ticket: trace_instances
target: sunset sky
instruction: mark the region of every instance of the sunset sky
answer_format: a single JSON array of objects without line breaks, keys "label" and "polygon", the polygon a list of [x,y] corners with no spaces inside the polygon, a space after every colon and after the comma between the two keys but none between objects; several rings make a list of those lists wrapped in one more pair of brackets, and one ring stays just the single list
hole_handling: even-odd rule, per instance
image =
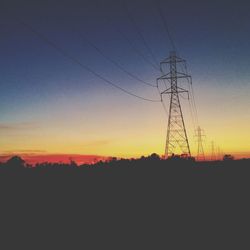
[{"label": "sunset sky", "polygon": [[[167,118],[160,103],[147,102],[128,95],[109,85],[65,57],[54,48],[30,31],[22,22],[31,26],[56,44],[70,55],[121,87],[138,95],[152,99],[160,99],[157,89],[135,80],[116,67],[96,51],[85,39],[86,37],[104,53],[135,75],[153,85],[160,74],[139,56],[124,37],[123,33],[148,60],[152,60],[133,24],[126,13],[126,5],[134,20],[157,59],[158,63],[168,56],[171,46],[166,36],[163,24],[156,7],[155,0],[112,1],[90,0],[66,1],[7,1],[1,10],[0,23],[0,155],[23,154],[45,155],[54,154],[73,154],[130,157],[137,157],[155,152],[162,155],[165,147]],[[236,4],[229,1],[205,1],[163,0],[159,3],[167,20],[170,31],[181,56],[187,60],[188,71],[192,76],[199,121],[199,125],[204,129],[206,135],[205,152],[210,155],[211,140],[225,153],[229,153],[239,156],[250,156],[250,45],[250,5],[247,1],[239,0]],[[196,154],[196,143],[187,100],[182,99],[183,108],[192,154]],[[169,99],[165,99],[167,107]]]}]

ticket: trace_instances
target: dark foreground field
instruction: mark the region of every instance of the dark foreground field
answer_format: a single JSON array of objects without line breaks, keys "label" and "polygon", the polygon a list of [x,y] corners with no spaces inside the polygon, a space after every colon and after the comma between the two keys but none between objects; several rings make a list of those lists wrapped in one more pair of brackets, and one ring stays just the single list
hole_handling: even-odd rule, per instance
[{"label": "dark foreground field", "polygon": [[135,161],[113,161],[109,163],[100,163],[94,166],[58,166],[54,165],[40,166],[36,168],[24,168],[14,164],[0,167],[1,213],[1,227],[3,231],[0,244],[4,244],[3,249],[65,249],[203,249],[249,249],[250,229],[249,219],[250,167],[249,160],[200,163],[182,160],[164,161],[154,158]]}]

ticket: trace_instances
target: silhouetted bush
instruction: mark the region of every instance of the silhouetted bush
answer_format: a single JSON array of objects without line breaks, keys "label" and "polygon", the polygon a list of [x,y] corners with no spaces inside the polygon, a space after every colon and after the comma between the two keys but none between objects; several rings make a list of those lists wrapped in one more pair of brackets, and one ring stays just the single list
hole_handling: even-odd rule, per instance
[{"label": "silhouetted bush", "polygon": [[155,175],[160,173],[165,174],[177,173],[183,175],[188,172],[198,173],[196,174],[205,173],[219,172],[222,167],[226,167],[226,171],[228,172],[237,166],[237,171],[242,170],[247,171],[249,169],[245,167],[250,165],[250,159],[240,160],[236,160],[230,155],[225,155],[223,161],[207,162],[195,162],[194,158],[183,157],[174,155],[169,159],[165,160],[160,158],[157,154],[154,153],[147,157],[142,157],[138,159],[123,159],[111,158],[107,161],[102,161],[92,164],[87,164],[77,165],[77,163],[73,161],[69,163],[52,163],[46,162],[42,163],[38,163],[33,166],[26,164],[24,160],[18,156],[11,157],[6,163],[0,163],[1,169],[13,170],[16,174],[19,171],[39,172],[50,173],[48,172],[77,173],[81,172],[84,173],[101,173],[108,174],[106,173],[122,174],[126,173],[148,175],[148,173]]},{"label": "silhouetted bush", "polygon": [[15,156],[11,158],[5,163],[5,165],[6,167],[14,169],[21,169],[25,168],[26,164],[24,160],[20,157],[19,156]]},{"label": "silhouetted bush", "polygon": [[234,160],[234,157],[232,155],[228,154],[226,154],[225,156],[224,154],[223,161],[230,161]]}]

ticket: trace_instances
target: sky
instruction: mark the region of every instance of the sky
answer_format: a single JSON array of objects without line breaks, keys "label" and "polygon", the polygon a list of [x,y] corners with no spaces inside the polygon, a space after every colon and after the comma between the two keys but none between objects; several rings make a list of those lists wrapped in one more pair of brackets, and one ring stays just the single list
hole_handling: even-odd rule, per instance
[{"label": "sky", "polygon": [[[192,76],[199,123],[206,135],[204,145],[207,156],[211,153],[211,141],[214,141],[216,150],[222,152],[246,157],[250,156],[250,135],[249,131],[250,117],[249,107],[250,103],[250,44],[250,4],[245,1],[195,1],[171,0],[167,1],[141,0],[125,1],[121,0],[57,1],[3,1],[0,18],[0,155],[23,154],[44,155],[61,154],[115,156],[120,157],[137,157],[155,152],[160,155],[164,154],[167,124],[167,116],[160,103],[148,102],[129,95],[112,86],[85,69],[81,65],[87,66],[106,79],[137,95],[159,101],[159,95],[156,88],[144,84],[122,71],[121,67],[141,80],[154,85],[161,73],[151,66],[156,59],[158,64],[169,55],[172,48],[157,7],[161,7],[179,55],[187,61],[188,71]],[[197,147],[188,101],[181,98],[184,117],[191,148],[191,154],[196,155]],[[169,98],[163,99],[169,107]],[[109,59],[121,66],[114,65]]]}]

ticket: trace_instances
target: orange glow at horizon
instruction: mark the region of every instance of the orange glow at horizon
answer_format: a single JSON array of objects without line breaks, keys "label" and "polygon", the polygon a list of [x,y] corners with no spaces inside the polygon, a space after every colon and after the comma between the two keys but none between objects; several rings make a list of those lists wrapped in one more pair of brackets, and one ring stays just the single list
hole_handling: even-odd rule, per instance
[{"label": "orange glow at horizon", "polygon": [[[122,157],[127,158],[145,156],[155,153],[161,156],[164,154],[166,136],[167,118],[160,104],[144,103],[122,94],[116,96],[105,89],[97,94],[92,94],[92,98],[87,97],[87,102],[83,101],[82,93],[78,93],[72,96],[54,100],[44,106],[28,107],[21,113],[9,115],[8,122],[0,123],[0,155],[12,155],[18,153],[22,155],[29,153],[37,155],[95,155],[107,157]],[[215,154],[219,146],[221,154],[232,154],[237,158],[250,157],[250,135],[249,131],[250,117],[243,108],[250,103],[249,98],[243,97],[239,105],[235,105],[232,101],[229,93],[216,91],[197,85],[197,103],[200,125],[205,132],[206,136],[204,147],[206,158],[210,158],[211,152],[211,141],[215,141]],[[194,138],[194,131],[187,103],[182,99],[184,117],[187,129],[192,155],[196,157],[197,149],[196,138]],[[150,95],[150,90],[143,95]]]}]

